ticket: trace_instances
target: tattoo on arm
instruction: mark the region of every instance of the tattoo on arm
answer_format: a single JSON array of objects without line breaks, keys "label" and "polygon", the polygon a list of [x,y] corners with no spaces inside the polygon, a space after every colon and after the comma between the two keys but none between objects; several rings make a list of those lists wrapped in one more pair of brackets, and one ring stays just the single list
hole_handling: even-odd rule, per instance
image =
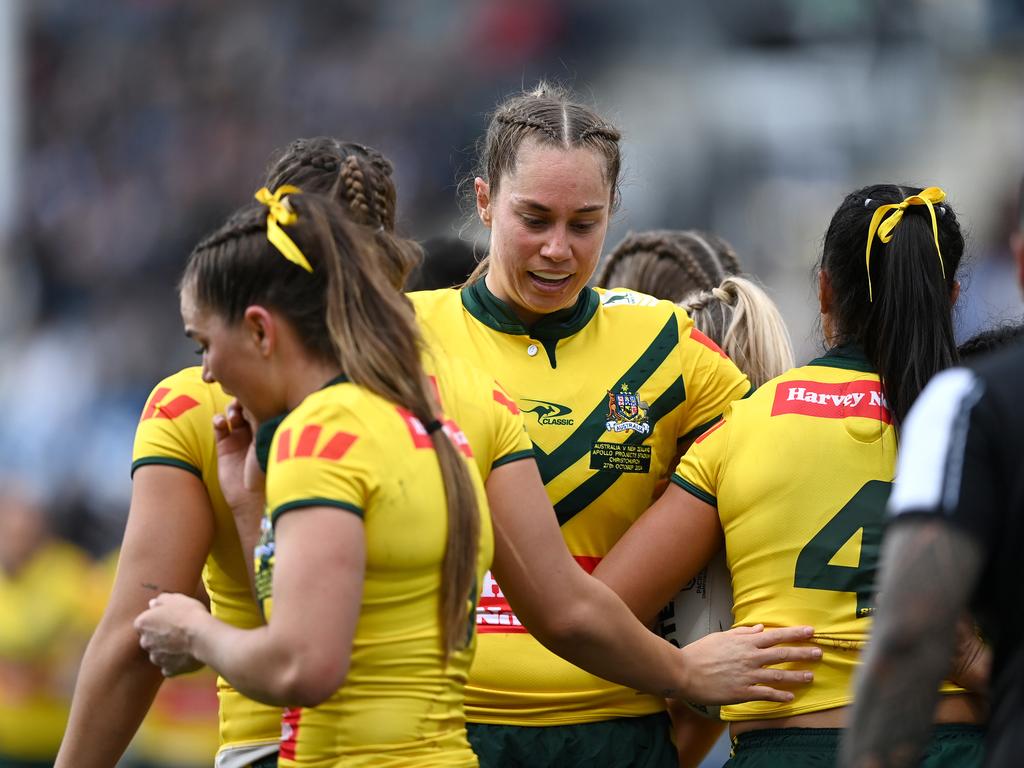
[{"label": "tattoo on arm", "polygon": [[878,590],[880,606],[875,615],[872,635],[858,675],[851,726],[846,733],[839,763],[843,768],[884,768],[917,765],[932,727],[940,681],[949,671],[957,621],[967,603],[983,562],[983,554],[975,540],[941,520],[904,521],[891,530],[885,543]]},{"label": "tattoo on arm", "polygon": [[141,585],[144,589],[155,592],[159,593],[161,590],[159,585],[152,583],[147,582],[143,582]]}]

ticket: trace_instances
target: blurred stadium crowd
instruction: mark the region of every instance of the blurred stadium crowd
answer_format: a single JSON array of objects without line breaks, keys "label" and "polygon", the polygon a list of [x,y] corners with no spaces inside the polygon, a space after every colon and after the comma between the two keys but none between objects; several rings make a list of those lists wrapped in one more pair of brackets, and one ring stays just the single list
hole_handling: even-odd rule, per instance
[{"label": "blurred stadium crowd", "polygon": [[[631,3],[525,0],[370,3],[361,2],[217,3],[165,0],[10,0],[17,7],[21,128],[10,197],[16,210],[0,262],[0,400],[0,480],[7,491],[2,513],[31,503],[55,533],[100,558],[116,547],[127,510],[132,434],[145,397],[156,380],[188,363],[189,348],[180,331],[174,285],[187,253],[198,237],[251,194],[272,151],[298,136],[326,134],[366,141],[395,162],[402,232],[420,239],[457,233],[470,240],[457,183],[472,171],[473,139],[481,133],[486,113],[502,95],[545,77],[566,82],[591,97],[624,128],[629,178],[606,250],[630,229],[697,226],[726,236],[777,297],[803,358],[811,353],[810,277],[824,225],[843,191],[867,179],[942,185],[962,212],[971,237],[960,336],[1021,313],[1005,244],[1024,155],[1024,12],[1016,0],[907,0],[895,6],[880,0],[726,0],[713,4],[644,0]],[[0,697],[11,696],[15,667],[32,655],[0,631]],[[14,558],[0,558],[0,598],[14,593],[5,586]],[[26,559],[41,557],[54,542],[40,533]],[[86,577],[77,564],[62,569],[73,584]],[[51,624],[55,638],[72,618]],[[63,672],[52,684],[71,692]],[[74,608],[76,627],[90,623]]]}]

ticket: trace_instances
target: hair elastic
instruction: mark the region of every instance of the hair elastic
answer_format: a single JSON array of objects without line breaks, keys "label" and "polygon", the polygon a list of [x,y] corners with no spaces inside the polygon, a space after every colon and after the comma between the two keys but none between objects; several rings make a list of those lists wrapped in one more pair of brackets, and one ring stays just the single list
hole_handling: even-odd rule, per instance
[{"label": "hair elastic", "polygon": [[255,199],[268,207],[267,224],[267,239],[286,259],[311,273],[313,269],[309,261],[295,243],[281,227],[293,225],[298,221],[298,217],[283,198],[291,194],[301,194],[301,189],[292,185],[283,185],[272,193],[264,186],[255,193]]},{"label": "hair elastic", "polygon": [[425,429],[428,434],[431,434],[441,429],[442,429],[443,425],[441,421],[435,419],[423,425]]},{"label": "hair elastic", "polygon": [[[904,211],[911,205],[925,205],[928,209],[931,220],[935,245],[943,278],[946,277],[939,241],[935,207],[945,199],[945,192],[937,187],[928,187],[917,194],[906,197],[902,202],[879,206],[874,212],[869,227],[866,248],[865,263],[868,281],[869,301],[873,301],[873,294],[870,267],[871,246],[876,233],[883,244],[891,241],[893,231],[903,218]],[[870,198],[865,200],[866,207],[871,202]]]}]

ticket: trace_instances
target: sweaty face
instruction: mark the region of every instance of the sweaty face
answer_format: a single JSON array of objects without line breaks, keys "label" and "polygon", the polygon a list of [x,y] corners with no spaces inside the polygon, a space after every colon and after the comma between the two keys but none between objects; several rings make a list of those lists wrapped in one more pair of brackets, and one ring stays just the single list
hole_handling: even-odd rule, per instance
[{"label": "sweaty face", "polygon": [[180,304],[185,334],[198,344],[197,354],[202,355],[202,379],[207,382],[218,382],[225,392],[233,396],[259,420],[279,414],[286,409],[280,402],[283,398],[269,382],[273,377],[267,376],[267,360],[261,353],[258,339],[244,321],[229,325],[220,314],[199,305],[187,287],[181,293]]},{"label": "sweaty face", "polygon": [[[547,314],[573,305],[595,270],[601,251],[609,222],[611,186],[605,177],[605,160],[596,151],[584,148],[568,149],[543,145],[530,141],[521,146],[514,171],[501,178],[496,196],[487,196],[482,218],[491,226],[490,265],[485,284],[496,296],[512,306],[527,326]],[[478,201],[481,187],[488,192],[483,182],[478,182]]]}]

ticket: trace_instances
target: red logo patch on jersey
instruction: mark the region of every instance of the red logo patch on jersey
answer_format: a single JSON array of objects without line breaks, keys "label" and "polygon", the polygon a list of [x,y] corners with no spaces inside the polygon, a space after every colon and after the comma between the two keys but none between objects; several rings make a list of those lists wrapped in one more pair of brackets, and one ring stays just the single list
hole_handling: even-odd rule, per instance
[{"label": "red logo patch on jersey", "polygon": [[794,414],[822,418],[839,419],[851,417],[860,417],[878,420],[887,424],[891,424],[891,414],[878,382],[870,379],[838,383],[827,383],[811,381],[785,381],[776,385],[776,391],[771,415]]},{"label": "red logo patch on jersey", "polygon": [[502,392],[498,390],[493,390],[493,400],[504,406],[514,415],[517,415],[521,412],[515,402],[514,402]]},{"label": "red logo patch on jersey", "polygon": [[[406,424],[414,446],[418,449],[433,449],[433,442],[423,423],[406,409],[396,408]],[[456,423],[450,419],[445,419],[442,423],[443,430],[459,451],[468,458],[473,459],[473,454],[468,439]]]},{"label": "red logo patch on jersey", "polygon": [[[479,633],[524,634],[528,632],[511,608],[498,583],[490,572],[486,571],[476,611],[476,628]],[[590,575],[603,558],[596,556],[579,556],[574,555],[573,559]]]},{"label": "red logo patch on jersey", "polygon": [[285,708],[282,713],[282,729],[280,741],[280,757],[290,760],[294,760],[296,756],[296,749],[302,712],[302,708],[296,707]]},{"label": "red logo patch on jersey", "polygon": [[151,418],[174,419],[200,404],[198,401],[186,395],[180,395],[165,403],[163,402],[171,392],[170,388],[160,387],[153,394],[143,411],[141,422]]},{"label": "red logo patch on jersey", "polygon": [[277,446],[276,463],[280,463],[296,458],[307,458],[314,457],[327,460],[340,460],[357,440],[357,436],[352,434],[339,431],[335,432],[317,453],[316,448],[320,441],[323,429],[321,425],[306,425],[299,434],[297,442],[293,442],[293,434],[290,428],[282,431],[277,439]]},{"label": "red logo patch on jersey", "polygon": [[712,340],[693,326],[690,333],[690,338],[715,352],[725,359],[727,356],[721,348]]}]

